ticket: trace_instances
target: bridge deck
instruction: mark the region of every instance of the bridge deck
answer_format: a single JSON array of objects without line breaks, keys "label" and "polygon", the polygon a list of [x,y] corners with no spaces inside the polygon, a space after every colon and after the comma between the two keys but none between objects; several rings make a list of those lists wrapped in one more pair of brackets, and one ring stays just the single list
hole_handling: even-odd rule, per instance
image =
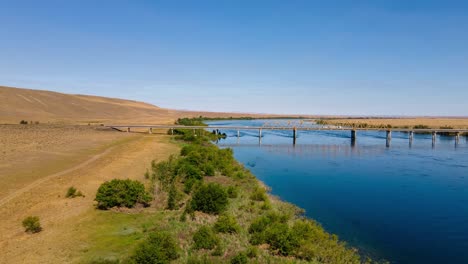
[{"label": "bridge deck", "polygon": [[363,128],[341,127],[334,126],[314,127],[303,127],[299,126],[295,127],[289,126],[290,127],[280,126],[194,126],[172,125],[105,125],[110,128],[125,129],[131,128],[164,129],[216,129],[239,130],[288,130],[309,131],[347,131],[351,130],[362,131],[382,131],[405,132],[412,132],[430,133],[434,132],[463,133],[468,132],[468,129],[423,129],[401,128]]}]

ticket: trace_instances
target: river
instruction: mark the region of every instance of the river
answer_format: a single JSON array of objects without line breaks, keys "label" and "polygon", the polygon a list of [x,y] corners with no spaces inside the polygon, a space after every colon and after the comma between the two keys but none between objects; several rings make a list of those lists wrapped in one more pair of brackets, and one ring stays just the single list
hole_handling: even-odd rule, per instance
[{"label": "river", "polygon": [[[236,159],[241,162],[271,189],[271,193],[306,210],[306,215],[320,222],[327,231],[336,234],[350,245],[375,258],[382,258],[394,263],[468,263],[468,143],[466,137],[461,137],[459,144],[455,146],[454,137],[438,136],[436,145],[432,147],[431,135],[415,134],[412,146],[408,145],[408,134],[393,132],[391,146],[386,148],[385,132],[358,131],[356,143],[352,146],[349,131],[299,131],[296,146],[292,144],[292,131],[262,131],[262,141],[259,145],[258,131],[241,131],[238,139],[236,130],[220,130],[229,136],[217,143],[220,147],[232,147]],[[243,126],[280,125],[317,125],[294,120],[225,120],[206,122],[210,125]]]}]

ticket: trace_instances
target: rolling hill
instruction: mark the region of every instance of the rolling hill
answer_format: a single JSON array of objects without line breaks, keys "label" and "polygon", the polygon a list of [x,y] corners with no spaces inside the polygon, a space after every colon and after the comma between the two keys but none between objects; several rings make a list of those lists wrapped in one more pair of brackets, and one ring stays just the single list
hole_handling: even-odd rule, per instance
[{"label": "rolling hill", "polygon": [[265,116],[258,114],[228,113],[173,110],[158,107],[147,103],[129,100],[103,97],[86,95],[67,94],[49,91],[18,88],[0,86],[0,123],[10,123],[16,124],[23,120],[44,123],[48,122],[73,123],[124,123],[128,124],[157,123],[172,123],[179,117],[191,117],[203,115],[209,117],[216,117]]}]

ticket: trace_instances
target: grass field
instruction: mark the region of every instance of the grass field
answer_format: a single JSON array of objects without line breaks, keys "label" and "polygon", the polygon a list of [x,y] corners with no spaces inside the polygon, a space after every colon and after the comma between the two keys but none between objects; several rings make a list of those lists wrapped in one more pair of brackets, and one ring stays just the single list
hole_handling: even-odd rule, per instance
[{"label": "grass field", "polygon": [[[41,132],[30,130],[22,131],[22,137],[32,136],[22,140],[26,143],[15,144],[12,138],[16,138],[18,133],[17,129],[27,129],[23,127],[16,128],[9,125],[7,128],[3,127],[2,139],[12,144],[3,159],[8,160],[8,164],[19,163],[14,165],[2,168],[1,181],[10,185],[1,184],[2,196],[0,230],[0,263],[79,263],[92,238],[95,230],[83,228],[87,222],[93,224],[100,219],[94,208],[94,199],[98,186],[107,179],[119,178],[144,179],[144,174],[153,160],[166,159],[170,154],[178,151],[177,145],[171,143],[168,136],[137,133],[120,133],[113,131],[101,131],[90,128],[58,127],[49,128],[43,127]],[[20,223],[28,215],[39,216],[44,231],[34,235],[26,234]],[[65,198],[65,193],[71,185],[84,193],[85,197],[79,197],[72,199]],[[68,155],[43,155],[30,146],[44,146],[43,151],[64,152]],[[32,161],[21,163],[22,159]]]}]

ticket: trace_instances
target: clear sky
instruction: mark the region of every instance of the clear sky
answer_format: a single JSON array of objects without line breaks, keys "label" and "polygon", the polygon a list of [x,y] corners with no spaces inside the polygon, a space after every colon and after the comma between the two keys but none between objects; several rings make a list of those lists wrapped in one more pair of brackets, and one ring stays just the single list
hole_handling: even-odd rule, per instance
[{"label": "clear sky", "polygon": [[0,85],[42,89],[71,93],[91,94],[140,100],[169,108],[197,110],[299,114],[393,115],[468,115],[468,1],[432,0],[352,0],[348,1],[240,0],[186,1],[90,0],[48,1],[0,0]]}]

